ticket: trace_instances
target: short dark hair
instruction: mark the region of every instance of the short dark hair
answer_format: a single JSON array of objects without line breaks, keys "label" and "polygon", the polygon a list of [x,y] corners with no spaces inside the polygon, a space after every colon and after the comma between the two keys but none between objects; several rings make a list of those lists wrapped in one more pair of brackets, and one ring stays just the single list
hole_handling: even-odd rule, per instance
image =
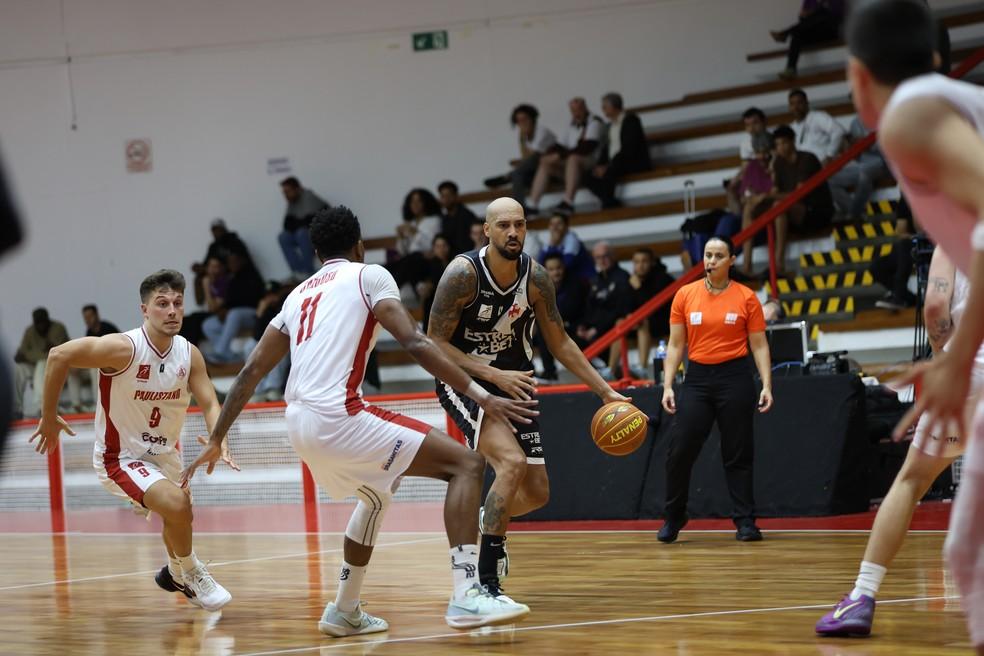
[{"label": "short dark hair", "polygon": [[554,259],[560,260],[561,264],[566,267],[564,260],[563,254],[558,251],[552,251],[544,256],[543,261],[544,267],[548,261]]},{"label": "short dark hair", "polygon": [[794,88],[789,91],[787,98],[791,99],[795,96],[801,96],[803,99],[809,101],[806,92],[801,88]]},{"label": "short dark hair", "polygon": [[714,241],[719,241],[723,243],[727,247],[729,255],[735,255],[735,248],[733,243],[730,237],[724,235],[716,234],[709,238],[707,243]]},{"label": "short dark hair", "polygon": [[317,255],[321,258],[349,253],[361,239],[361,231],[359,220],[349,208],[343,205],[320,209],[315,214],[310,227],[310,238]]},{"label": "short dark hair", "polygon": [[524,103],[518,105],[512,110],[510,120],[513,126],[517,125],[517,114],[522,113],[530,117],[534,124],[538,118],[539,113],[536,107],[528,103]]},{"label": "short dark hair", "polygon": [[87,304],[82,307],[82,312],[91,311],[98,315],[98,309],[96,305],[94,304]]},{"label": "short dark hair", "polygon": [[424,188],[413,188],[405,197],[402,207],[402,215],[404,220],[408,221],[412,219],[413,215],[410,209],[411,198],[416,194],[419,194],[424,206],[424,215],[429,216],[440,214],[440,206],[435,196],[428,190]]},{"label": "short dark hair", "polygon": [[140,284],[139,291],[142,302],[146,303],[150,296],[157,290],[164,289],[183,294],[185,289],[185,278],[181,273],[175,270],[166,269],[162,269],[146,277]]},{"label": "short dark hair", "polygon": [[459,191],[458,185],[454,182],[450,180],[445,180],[439,184],[437,188],[439,192],[443,191],[445,189],[450,189],[453,193],[457,195]]},{"label": "short dark hair", "polygon": [[796,138],[796,135],[793,129],[787,125],[783,124],[778,126],[773,130],[772,135],[773,140],[784,139],[788,139],[795,142]]},{"label": "short dark hair", "polygon": [[652,249],[647,247],[637,247],[632,255],[639,254],[644,254],[650,257],[650,259],[655,260],[655,255]]},{"label": "short dark hair", "polygon": [[299,180],[294,176],[290,176],[282,180],[280,183],[281,186],[289,186],[293,188],[297,189],[301,188],[301,184]]},{"label": "short dark hair", "polygon": [[37,307],[32,312],[32,319],[35,323],[43,321],[49,321],[49,315],[48,310],[44,307]]},{"label": "short dark hair", "polygon": [[760,108],[753,106],[745,110],[742,115],[743,120],[755,117],[758,117],[763,123],[767,122],[766,114]]},{"label": "short dark hair", "polygon": [[602,98],[603,103],[607,102],[615,108],[619,110],[623,109],[623,98],[619,93],[615,92],[610,92],[605,94]]},{"label": "short dark hair", "polygon": [[562,211],[557,211],[551,212],[550,219],[557,217],[561,218],[565,226],[569,227],[570,223],[570,217],[569,213]]},{"label": "short dark hair", "polygon": [[938,46],[938,32],[935,20],[927,4],[920,0],[855,0],[851,5],[845,31],[846,42],[850,53],[858,59],[869,69],[876,80],[885,84],[896,85],[908,78],[934,71],[933,58]]}]

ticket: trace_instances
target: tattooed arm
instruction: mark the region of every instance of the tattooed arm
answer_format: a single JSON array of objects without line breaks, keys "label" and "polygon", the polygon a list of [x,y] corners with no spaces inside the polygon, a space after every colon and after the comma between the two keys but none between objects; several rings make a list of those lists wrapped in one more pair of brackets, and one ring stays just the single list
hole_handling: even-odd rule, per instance
[{"label": "tattooed arm", "polygon": [[449,343],[458,325],[463,308],[471,303],[476,296],[478,283],[476,270],[466,258],[457,257],[452,259],[442,276],[435,291],[429,321],[427,334],[445,353],[452,361],[473,377],[491,381],[497,370],[485,363],[472,358]]},{"label": "tattooed arm", "polygon": [[955,327],[950,312],[954,288],[955,274],[955,268],[941,248],[937,247],[933,254],[930,268],[924,308],[924,318],[930,343],[934,354],[939,353],[953,332]]},{"label": "tattooed arm", "polygon": [[567,333],[557,305],[555,289],[544,267],[532,262],[530,299],[533,306],[539,328],[550,351],[563,365],[606,402],[625,400],[623,396],[614,391],[587,360],[584,355]]}]

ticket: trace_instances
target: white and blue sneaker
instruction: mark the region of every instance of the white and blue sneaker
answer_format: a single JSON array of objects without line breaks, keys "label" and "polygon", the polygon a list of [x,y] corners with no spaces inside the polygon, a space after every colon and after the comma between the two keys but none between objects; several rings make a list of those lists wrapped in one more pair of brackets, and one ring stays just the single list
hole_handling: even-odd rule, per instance
[{"label": "white and blue sneaker", "polygon": [[334,602],[330,602],[326,607],[319,622],[318,627],[321,633],[335,637],[341,637],[388,631],[388,623],[384,620],[369,614],[362,610],[361,605],[353,611],[346,613],[339,610]]},{"label": "white and blue sneaker", "polygon": [[505,596],[497,597],[492,596],[484,587],[476,583],[460,598],[452,597],[448,605],[447,613],[445,617],[447,623],[452,629],[467,630],[483,626],[490,626],[509,623],[528,614],[530,610],[528,606],[516,602]]}]

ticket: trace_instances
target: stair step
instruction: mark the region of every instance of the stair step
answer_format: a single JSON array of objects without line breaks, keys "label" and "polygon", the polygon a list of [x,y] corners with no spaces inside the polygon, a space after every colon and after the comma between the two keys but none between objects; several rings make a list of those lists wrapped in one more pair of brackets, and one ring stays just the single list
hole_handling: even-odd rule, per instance
[{"label": "stair step", "polygon": [[825,273],[855,271],[866,267],[877,257],[887,255],[893,251],[893,243],[885,243],[878,245],[868,245],[860,247],[851,247],[824,252],[803,253],[800,257],[800,268],[804,276],[811,276],[815,274]]},{"label": "stair step", "polygon": [[893,222],[887,219],[883,219],[875,221],[867,221],[855,224],[843,224],[835,226],[833,232],[833,237],[839,248],[844,248],[850,246],[864,246],[892,242],[895,238],[895,227]]},{"label": "stair step", "polygon": [[829,298],[833,296],[849,294],[860,297],[879,297],[884,291],[880,286],[876,284],[870,272],[866,270],[837,272],[799,276],[791,280],[781,279],[777,281],[777,289],[774,293],[770,284],[765,283],[766,294],[778,296],[782,301],[809,300],[816,298]]},{"label": "stair step", "polygon": [[788,320],[809,320],[811,324],[833,321],[854,319],[855,298],[851,295],[844,296],[836,296],[824,299],[816,298],[807,300],[803,299],[790,301],[782,301]]}]

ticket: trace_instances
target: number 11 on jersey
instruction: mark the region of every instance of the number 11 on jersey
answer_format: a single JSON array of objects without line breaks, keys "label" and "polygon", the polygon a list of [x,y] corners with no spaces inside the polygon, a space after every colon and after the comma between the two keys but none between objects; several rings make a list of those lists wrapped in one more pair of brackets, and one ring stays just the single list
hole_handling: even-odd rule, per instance
[{"label": "number 11 on jersey", "polygon": [[[320,292],[313,297],[304,298],[301,305],[300,324],[295,344],[299,345],[311,337],[318,303],[324,292]],[[305,332],[305,323],[307,324]]]}]

